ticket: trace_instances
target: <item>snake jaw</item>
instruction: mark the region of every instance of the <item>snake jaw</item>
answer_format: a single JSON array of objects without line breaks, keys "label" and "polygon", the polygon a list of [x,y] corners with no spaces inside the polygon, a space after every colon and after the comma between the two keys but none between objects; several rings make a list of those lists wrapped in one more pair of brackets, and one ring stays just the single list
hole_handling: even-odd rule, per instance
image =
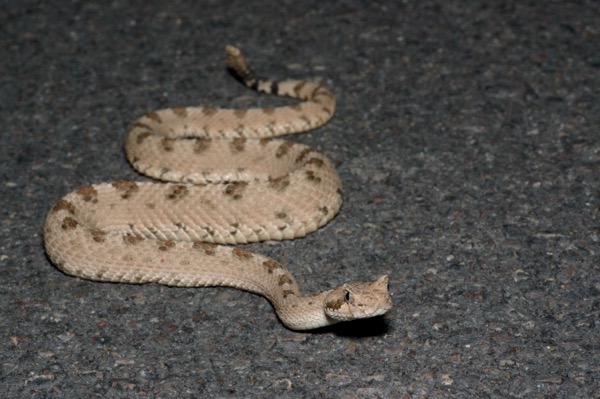
[{"label": "snake jaw", "polygon": [[327,316],[337,321],[346,321],[373,317],[385,314],[393,306],[389,292],[389,280],[388,276],[383,276],[373,282],[345,284],[329,292],[325,298],[324,305],[325,312]]}]

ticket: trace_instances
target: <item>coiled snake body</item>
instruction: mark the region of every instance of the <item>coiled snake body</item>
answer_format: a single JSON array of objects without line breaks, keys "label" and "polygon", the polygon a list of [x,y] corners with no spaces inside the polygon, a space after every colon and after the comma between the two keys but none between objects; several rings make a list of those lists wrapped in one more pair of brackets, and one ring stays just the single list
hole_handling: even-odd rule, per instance
[{"label": "coiled snake body", "polygon": [[298,98],[304,101],[297,105],[262,109],[218,109],[202,107],[169,108],[147,114],[134,123],[126,143],[126,154],[131,163],[139,172],[171,183],[121,182],[92,185],[74,191],[57,202],[49,212],[44,227],[45,248],[51,260],[66,274],[97,281],[135,283],[156,283],[179,287],[228,286],[262,295],[271,302],[282,322],[290,329],[303,330],[316,328],[342,321],[381,315],[391,308],[386,275],[373,282],[346,284],[333,290],[303,297],[292,275],[276,261],[240,248],[217,244],[243,243],[301,237],[321,227],[335,216],[341,205],[341,182],[330,161],[320,152],[303,145],[270,137],[313,129],[327,122],[334,113],[335,99],[329,90],[318,84],[295,80],[276,81],[257,79],[238,49],[228,45],[228,65],[245,85],[257,91]]}]

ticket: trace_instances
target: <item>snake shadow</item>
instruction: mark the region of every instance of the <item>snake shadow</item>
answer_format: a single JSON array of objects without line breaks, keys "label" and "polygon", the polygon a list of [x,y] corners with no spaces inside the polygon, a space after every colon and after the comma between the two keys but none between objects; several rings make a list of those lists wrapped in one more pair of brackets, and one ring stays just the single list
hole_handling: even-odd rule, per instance
[{"label": "snake shadow", "polygon": [[318,334],[334,334],[343,337],[355,338],[381,336],[390,332],[391,328],[387,319],[383,316],[379,316],[373,318],[356,320],[352,321],[338,323],[333,325],[314,330],[311,332]]}]

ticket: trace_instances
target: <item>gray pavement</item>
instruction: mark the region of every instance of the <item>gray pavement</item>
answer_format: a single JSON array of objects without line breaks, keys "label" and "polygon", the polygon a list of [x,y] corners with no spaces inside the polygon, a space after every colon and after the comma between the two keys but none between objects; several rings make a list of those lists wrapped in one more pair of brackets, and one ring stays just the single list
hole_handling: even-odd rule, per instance
[{"label": "gray pavement", "polygon": [[[4,1],[0,7],[0,165],[0,397],[15,398],[600,398],[600,215],[600,4],[596,1],[331,1],[155,1],[23,1]],[[45,214],[53,203],[73,189],[95,182],[142,179],[127,164],[122,148],[128,125],[147,111],[168,106],[200,104],[241,107],[290,103],[249,92],[226,73],[223,48],[228,42],[242,47],[262,76],[319,79],[335,92],[339,102],[334,120],[323,128],[293,139],[320,148],[335,162],[343,180],[345,201],[341,212],[327,227],[300,240],[247,246],[287,265],[305,292],[320,291],[347,282],[390,274],[394,308],[383,318],[310,333],[290,332],[279,322],[268,302],[261,297],[226,288],[190,289],[87,282],[64,275],[45,258],[41,233]]]}]

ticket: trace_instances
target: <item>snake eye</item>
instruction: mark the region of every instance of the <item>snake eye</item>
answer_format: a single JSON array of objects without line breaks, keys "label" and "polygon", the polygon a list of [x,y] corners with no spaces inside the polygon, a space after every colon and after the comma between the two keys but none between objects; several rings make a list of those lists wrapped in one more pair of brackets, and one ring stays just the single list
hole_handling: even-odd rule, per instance
[{"label": "snake eye", "polygon": [[345,291],[344,298],[346,302],[350,302],[351,298],[351,292],[349,291]]}]

